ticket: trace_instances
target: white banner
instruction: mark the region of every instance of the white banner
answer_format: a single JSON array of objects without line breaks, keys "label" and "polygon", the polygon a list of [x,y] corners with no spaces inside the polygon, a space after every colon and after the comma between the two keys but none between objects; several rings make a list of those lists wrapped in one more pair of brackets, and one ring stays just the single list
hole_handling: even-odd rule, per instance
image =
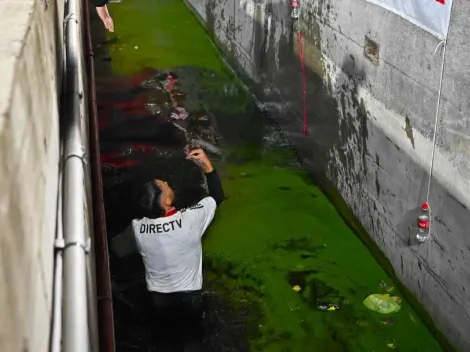
[{"label": "white banner", "polygon": [[452,4],[452,0],[366,0],[393,12],[441,39],[445,39],[448,31],[450,20]]}]

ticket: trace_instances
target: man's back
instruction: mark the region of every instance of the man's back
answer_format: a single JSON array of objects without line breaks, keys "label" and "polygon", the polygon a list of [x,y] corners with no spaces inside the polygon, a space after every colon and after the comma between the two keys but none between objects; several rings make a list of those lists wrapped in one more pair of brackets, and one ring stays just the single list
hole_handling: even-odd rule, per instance
[{"label": "man's back", "polygon": [[154,219],[146,218],[133,220],[132,225],[138,251],[142,256],[146,271],[146,277],[148,290],[164,293],[199,290],[202,286],[202,251],[201,238],[214,216],[217,202],[211,197],[206,197],[194,206],[177,212],[169,216]]}]

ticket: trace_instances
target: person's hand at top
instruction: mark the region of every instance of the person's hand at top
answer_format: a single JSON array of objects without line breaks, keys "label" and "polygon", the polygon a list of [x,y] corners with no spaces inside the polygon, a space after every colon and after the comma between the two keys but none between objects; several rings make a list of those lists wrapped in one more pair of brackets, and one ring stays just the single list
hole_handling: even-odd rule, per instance
[{"label": "person's hand at top", "polygon": [[202,168],[205,173],[209,173],[213,171],[213,167],[211,162],[205,153],[203,149],[197,149],[190,151],[187,156],[187,159],[192,160]]},{"label": "person's hand at top", "polygon": [[114,24],[112,19],[109,13],[106,5],[98,7],[96,7],[96,10],[98,15],[102,21],[106,29],[111,32],[114,32]]}]

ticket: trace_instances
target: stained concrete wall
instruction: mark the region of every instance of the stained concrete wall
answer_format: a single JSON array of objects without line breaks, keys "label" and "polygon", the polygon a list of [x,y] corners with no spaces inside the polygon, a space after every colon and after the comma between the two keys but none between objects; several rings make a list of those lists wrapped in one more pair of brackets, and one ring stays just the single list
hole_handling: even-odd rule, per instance
[{"label": "stained concrete wall", "polygon": [[[314,0],[301,0],[301,17],[298,24],[304,37],[303,48],[307,69],[308,119],[309,137],[302,136],[302,90],[297,38],[290,17],[290,2],[281,0],[186,0],[213,34],[229,58],[245,71],[253,89],[258,93],[312,169],[332,181],[356,216],[391,262],[398,276],[425,306],[437,325],[457,348],[463,351],[470,350],[470,236],[467,222],[470,217],[470,127],[468,115],[470,108],[470,34],[469,3],[464,0],[454,0],[444,73],[441,108],[437,126],[437,145],[429,200],[432,210],[432,242],[420,245],[413,243],[419,206],[426,198],[438,90],[442,59],[441,51],[434,53],[439,40],[396,15],[366,1]],[[364,56],[366,37],[379,44],[379,62],[376,66]]]},{"label": "stained concrete wall", "polygon": [[2,229],[0,235],[0,351],[44,351],[48,349],[53,277],[53,244],[56,228],[56,215],[59,157],[58,87],[60,80],[58,68],[61,64],[60,31],[63,14],[63,3],[30,0],[21,2],[8,0],[0,3],[0,25],[1,29],[0,52],[0,222]]},{"label": "stained concrete wall", "polygon": [[[64,1],[25,0],[21,1],[7,0],[0,3],[0,122],[0,222],[2,229],[0,236],[0,350],[9,352],[24,351],[44,352],[49,350],[53,284],[54,240],[56,233],[60,158],[59,107],[62,65],[63,61],[63,33]],[[89,177],[86,181],[87,187],[87,204],[84,208],[88,233],[92,232],[91,203]],[[81,109],[84,123],[82,128],[84,140],[87,144],[88,129],[86,115],[86,99],[82,99],[83,105]],[[82,90],[86,82],[83,76]],[[82,68],[84,63],[82,52]]]}]

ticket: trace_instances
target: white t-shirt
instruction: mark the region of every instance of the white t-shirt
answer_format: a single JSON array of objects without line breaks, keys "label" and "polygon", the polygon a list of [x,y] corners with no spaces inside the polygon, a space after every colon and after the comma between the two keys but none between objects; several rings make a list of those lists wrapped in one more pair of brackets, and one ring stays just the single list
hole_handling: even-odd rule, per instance
[{"label": "white t-shirt", "polygon": [[214,216],[216,208],[216,201],[211,197],[206,197],[197,204],[189,208],[181,210],[170,216],[154,219],[146,218],[133,220],[131,226],[123,233],[112,240],[112,250],[120,257],[138,251],[142,256],[145,267],[147,287],[149,291],[155,291],[163,293],[198,290],[202,288],[202,251],[201,238]]}]

